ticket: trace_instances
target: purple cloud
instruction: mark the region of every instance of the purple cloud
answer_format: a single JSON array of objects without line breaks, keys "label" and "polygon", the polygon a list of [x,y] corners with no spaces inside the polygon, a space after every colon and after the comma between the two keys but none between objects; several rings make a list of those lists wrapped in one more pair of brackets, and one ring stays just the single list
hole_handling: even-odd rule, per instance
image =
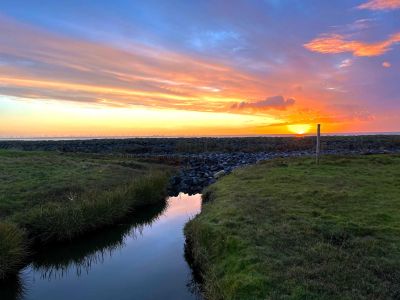
[{"label": "purple cloud", "polygon": [[246,109],[255,110],[272,110],[270,109],[279,110],[285,110],[289,107],[295,104],[295,99],[291,98],[287,98],[286,101],[283,96],[277,95],[278,96],[273,96],[269,97],[264,100],[253,102],[245,102],[245,101],[233,104],[231,108],[235,110],[248,110]]}]

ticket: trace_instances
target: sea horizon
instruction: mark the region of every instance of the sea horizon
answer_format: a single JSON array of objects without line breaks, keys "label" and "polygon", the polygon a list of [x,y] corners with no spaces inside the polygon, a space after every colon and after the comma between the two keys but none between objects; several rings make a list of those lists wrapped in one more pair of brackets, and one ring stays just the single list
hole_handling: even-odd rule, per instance
[{"label": "sea horizon", "polygon": [[[119,139],[129,139],[152,138],[172,138],[170,139],[179,138],[236,138],[259,137],[302,137],[313,136],[316,134],[308,133],[306,134],[280,134],[238,135],[170,135],[162,135],[140,136],[73,136],[54,136],[32,137],[0,137],[0,141],[61,141],[65,140],[69,141],[76,140],[96,140]],[[385,135],[400,135],[400,132],[394,131],[396,132],[350,132],[328,133],[321,133],[321,136],[362,136]]]}]

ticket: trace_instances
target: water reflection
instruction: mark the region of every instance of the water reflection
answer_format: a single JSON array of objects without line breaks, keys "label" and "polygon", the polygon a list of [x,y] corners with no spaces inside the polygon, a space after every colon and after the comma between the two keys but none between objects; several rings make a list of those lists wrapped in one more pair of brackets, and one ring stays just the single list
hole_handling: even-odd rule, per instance
[{"label": "water reflection", "polygon": [[194,289],[192,274],[184,258],[184,244],[183,227],[187,220],[199,212],[201,208],[201,199],[200,195],[189,196],[181,193],[178,197],[171,197],[162,205],[145,210],[138,215],[128,218],[119,224],[68,244],[57,244],[41,250],[34,258],[32,263],[22,271],[19,277],[13,281],[13,287],[7,286],[7,294],[3,293],[3,287],[0,286],[0,299],[144,299],[199,299],[198,290]]},{"label": "water reflection", "polygon": [[61,278],[70,272],[74,272],[74,275],[79,277],[82,273],[88,274],[92,266],[104,262],[105,258],[111,258],[116,251],[124,247],[126,238],[135,239],[142,234],[145,226],[149,226],[161,216],[167,207],[168,202],[166,201],[157,205],[143,209],[140,214],[134,214],[130,217],[111,227],[77,240],[72,243],[63,243],[54,245],[38,251],[33,260],[31,267],[35,272],[40,274],[41,278],[49,280],[53,278]]}]

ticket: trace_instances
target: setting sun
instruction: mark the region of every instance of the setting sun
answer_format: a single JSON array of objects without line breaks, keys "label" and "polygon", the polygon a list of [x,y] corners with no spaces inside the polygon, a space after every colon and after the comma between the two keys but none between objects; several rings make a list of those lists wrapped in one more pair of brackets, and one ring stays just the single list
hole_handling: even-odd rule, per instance
[{"label": "setting sun", "polygon": [[301,135],[306,133],[310,131],[311,125],[309,124],[297,124],[293,125],[289,125],[287,126],[289,131],[293,133]]}]

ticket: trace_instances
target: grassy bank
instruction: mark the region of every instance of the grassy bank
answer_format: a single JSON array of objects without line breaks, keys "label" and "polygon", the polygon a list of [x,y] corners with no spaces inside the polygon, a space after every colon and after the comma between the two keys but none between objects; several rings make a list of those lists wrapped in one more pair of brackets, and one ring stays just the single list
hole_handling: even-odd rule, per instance
[{"label": "grassy bank", "polygon": [[399,299],[400,292],[400,156],[378,156],[340,157],[324,157],[322,164],[317,167],[312,159],[303,158],[272,161],[237,171],[219,181],[207,191],[206,196],[209,200],[203,207],[202,213],[186,226],[185,231],[195,262],[203,271],[205,294],[210,299]]},{"label": "grassy bank", "polygon": [[129,213],[133,213],[141,207],[154,204],[164,200],[166,186],[170,169],[164,166],[143,163],[105,156],[81,155],[69,155],[54,153],[6,151],[0,151],[0,234],[0,278],[17,269],[22,263],[27,254],[28,246],[37,243],[41,244],[52,241],[69,240],[85,233],[112,224]]},{"label": "grassy bank", "polygon": [[12,224],[0,222],[0,279],[5,277],[8,274],[13,272],[20,267],[23,262],[23,259],[26,255],[25,235],[23,231]]}]

